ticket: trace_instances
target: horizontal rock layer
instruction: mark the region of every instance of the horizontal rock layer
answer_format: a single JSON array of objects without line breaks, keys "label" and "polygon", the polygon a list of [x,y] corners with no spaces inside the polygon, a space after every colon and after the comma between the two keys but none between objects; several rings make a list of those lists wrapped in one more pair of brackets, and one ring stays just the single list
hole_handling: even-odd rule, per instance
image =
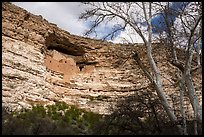
[{"label": "horizontal rock layer", "polygon": [[[116,44],[73,35],[57,27],[57,25],[50,23],[41,16],[34,15],[10,3],[3,3],[2,12],[2,82],[3,86],[2,93],[2,104],[11,111],[18,110],[22,108],[30,108],[35,104],[53,104],[57,101],[63,101],[100,114],[110,114],[109,107],[116,102],[116,100],[138,92],[142,93],[145,89],[156,94],[152,88],[150,83],[137,64],[131,57],[131,51],[137,51],[146,68],[150,69],[146,56],[145,48],[142,44],[128,45]],[[175,80],[176,68],[170,64],[167,60],[168,51],[165,45],[158,44],[153,44],[153,56],[161,72],[165,92],[171,105],[175,110],[179,109],[177,102],[179,101],[179,91]],[[202,100],[201,92],[202,88],[201,83],[202,79],[201,70],[197,70],[193,76],[197,93]],[[185,98],[186,107],[190,114],[192,108],[189,104],[189,100]],[[179,58],[184,58],[184,51],[179,51]]]}]

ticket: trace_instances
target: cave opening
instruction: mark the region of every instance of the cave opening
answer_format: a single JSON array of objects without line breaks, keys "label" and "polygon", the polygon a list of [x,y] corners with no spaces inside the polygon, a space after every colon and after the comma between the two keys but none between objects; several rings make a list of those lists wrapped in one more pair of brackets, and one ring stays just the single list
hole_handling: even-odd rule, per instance
[{"label": "cave opening", "polygon": [[75,56],[82,56],[86,53],[85,52],[84,48],[75,44],[70,42],[66,37],[56,35],[55,33],[52,33],[48,35],[45,39],[45,43],[47,50],[56,50],[62,53]]},{"label": "cave opening", "polygon": [[93,61],[78,61],[80,62],[76,62],[76,64],[79,68],[81,72],[83,68],[87,65],[95,65],[99,62]]}]

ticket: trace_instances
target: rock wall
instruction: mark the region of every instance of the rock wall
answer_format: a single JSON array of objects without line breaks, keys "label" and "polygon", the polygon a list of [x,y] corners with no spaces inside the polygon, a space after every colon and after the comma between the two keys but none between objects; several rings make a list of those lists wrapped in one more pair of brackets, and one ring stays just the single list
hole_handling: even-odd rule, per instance
[{"label": "rock wall", "polygon": [[[4,2],[2,8],[2,86],[2,105],[11,111],[18,110],[22,108],[30,108],[35,104],[53,104],[57,101],[63,101],[69,104],[73,104],[91,111],[102,114],[110,114],[109,105],[114,104],[117,99],[139,92],[146,90],[150,92],[154,92],[151,87],[152,86],[139,67],[130,56],[132,51],[137,51],[141,59],[149,70],[150,68],[147,62],[146,55],[144,46],[139,44],[131,45],[114,44],[109,42],[101,41],[73,35],[57,27],[57,25],[50,23],[41,16],[34,15],[10,3]],[[172,106],[177,109],[172,101],[178,102],[179,98],[178,86],[174,85],[176,68],[170,64],[167,60],[168,51],[165,45],[158,44],[154,44],[153,49],[153,55],[161,72],[163,81],[164,89]],[[193,78],[196,84],[196,90],[198,95],[201,94],[201,80],[202,82],[201,70],[197,70]],[[189,112],[192,109],[187,98],[185,98]],[[180,53],[180,58],[184,58],[182,50]],[[203,97],[200,95],[200,101]]]}]

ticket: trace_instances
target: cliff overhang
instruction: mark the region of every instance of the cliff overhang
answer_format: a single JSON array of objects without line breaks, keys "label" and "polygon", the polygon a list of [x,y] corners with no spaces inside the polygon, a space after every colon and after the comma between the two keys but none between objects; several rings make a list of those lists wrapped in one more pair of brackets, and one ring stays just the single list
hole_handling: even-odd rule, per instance
[{"label": "cliff overhang", "polygon": [[72,43],[66,38],[62,36],[58,36],[58,35],[54,33],[50,33],[45,39],[45,44],[47,49],[50,50],[54,50],[54,49],[62,53],[64,53],[70,55],[79,56],[83,56],[85,53],[85,51],[83,47],[76,45]]}]

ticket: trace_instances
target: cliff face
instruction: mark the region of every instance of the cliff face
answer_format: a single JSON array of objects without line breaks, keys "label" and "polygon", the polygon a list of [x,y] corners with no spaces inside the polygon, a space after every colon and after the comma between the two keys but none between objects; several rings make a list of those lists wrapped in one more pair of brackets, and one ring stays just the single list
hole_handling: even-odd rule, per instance
[{"label": "cliff face", "polygon": [[[141,92],[145,90],[153,91],[149,82],[139,67],[134,61],[130,55],[132,51],[137,51],[141,59],[145,64],[145,66],[149,69],[146,57],[145,49],[143,45],[122,45],[76,36],[69,33],[46,21],[43,17],[31,14],[23,9],[9,3],[3,3],[2,10],[2,82],[3,86],[2,93],[2,104],[11,111],[22,108],[29,108],[35,104],[52,104],[57,101],[63,101],[69,104],[73,104],[91,111],[98,113],[105,114],[109,113],[108,109],[110,105],[115,103],[116,99],[130,95],[136,92]],[[179,95],[178,87],[174,85],[176,68],[167,61],[167,53],[166,46],[155,44],[153,47],[153,55],[161,72],[163,81],[164,89],[170,102],[175,99],[179,100]],[[197,93],[201,95],[201,82],[202,78],[200,69],[195,74],[193,78],[196,84]],[[185,106],[191,108],[190,104]],[[185,102],[189,102],[187,98]]]}]

